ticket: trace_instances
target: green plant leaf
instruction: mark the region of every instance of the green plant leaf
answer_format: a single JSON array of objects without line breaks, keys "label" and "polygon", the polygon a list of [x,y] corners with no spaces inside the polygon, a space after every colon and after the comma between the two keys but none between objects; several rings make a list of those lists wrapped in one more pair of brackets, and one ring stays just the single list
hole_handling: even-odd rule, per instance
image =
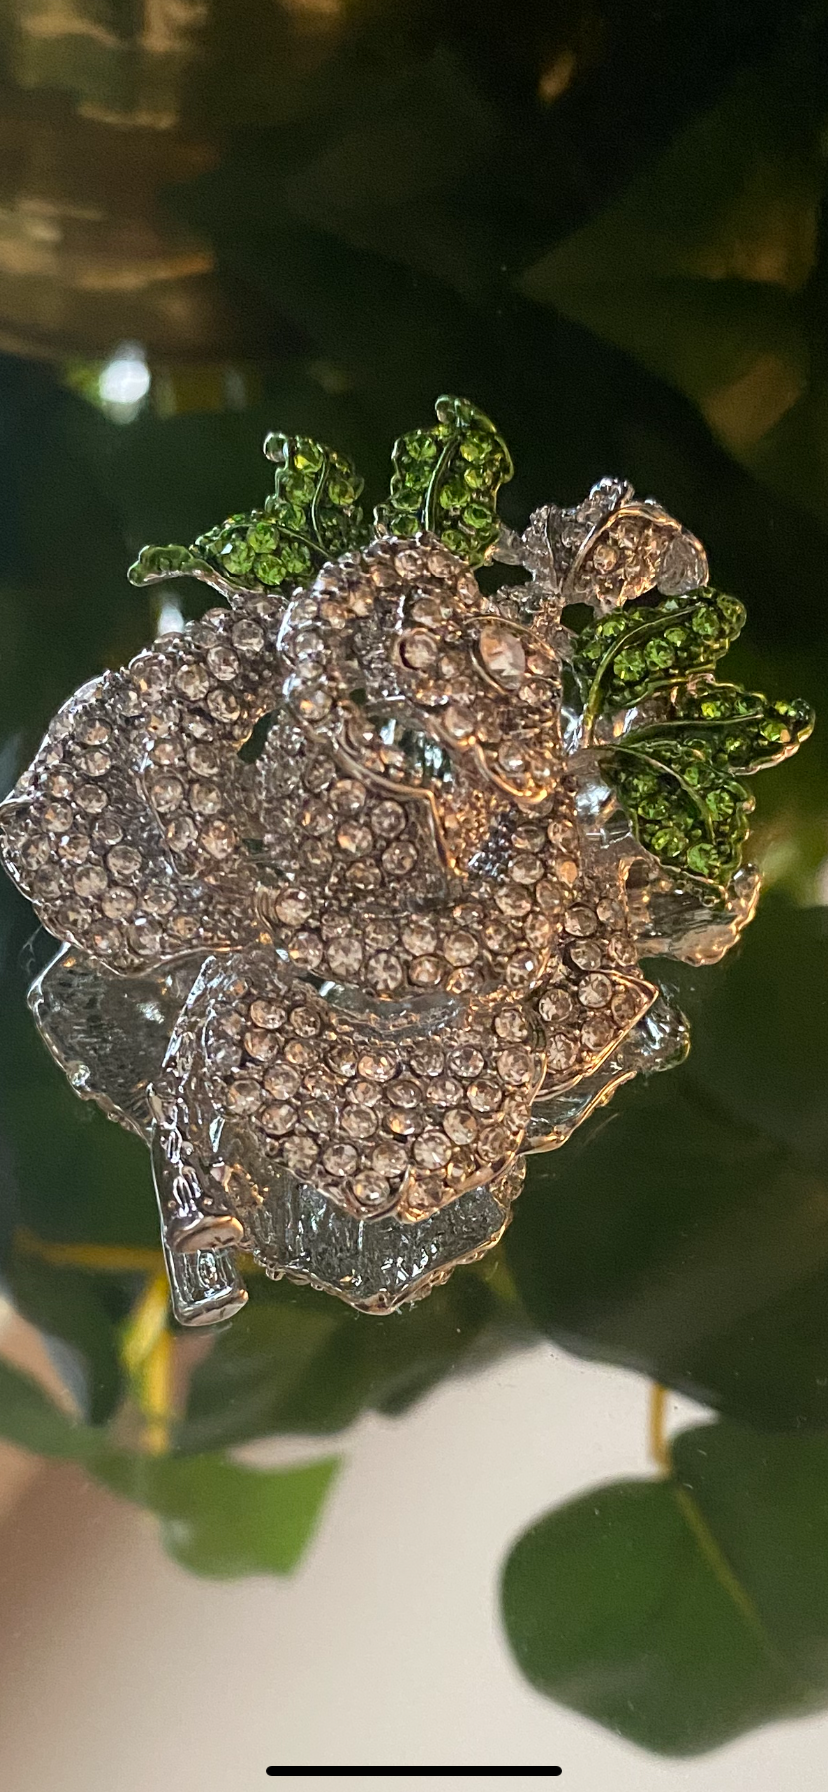
[{"label": "green plant leaf", "polygon": [[491,420],[468,400],[443,395],[435,403],[437,422],[431,429],[416,429],[399,438],[394,447],[390,498],[375,508],[374,517],[377,532],[409,537],[421,528],[439,536],[446,546],[475,565],[481,562],[500,534],[496,508],[498,487],[514,475],[510,453]]},{"label": "green plant leaf", "polygon": [[661,973],[691,1017],[692,1049],[683,1066],[623,1093],[560,1152],[529,1161],[527,1183],[505,1241],[506,1258],[529,1318],[557,1344],[581,1355],[638,1370],[745,1423],[777,1429],[828,1429],[828,1007],[819,994],[828,984],[828,914],[766,899],[741,948],[711,974],[664,964]]},{"label": "green plant leaf", "polygon": [[517,1541],[504,1568],[501,1606],[509,1640],[521,1669],[538,1689],[644,1747],[668,1755],[693,1755],[721,1745],[760,1724],[821,1709],[828,1703],[828,1440],[760,1435],[718,1423],[683,1432],[673,1441],[671,1471],[665,1479],[622,1482],[594,1490],[544,1517]]},{"label": "green plant leaf", "polygon": [[108,1431],[71,1421],[32,1379],[0,1360],[0,1435],[22,1448],[53,1459],[76,1462],[115,1493],[156,1513],[162,1519],[162,1537],[169,1552],[184,1566],[202,1575],[224,1577],[258,1573],[288,1573],[297,1565],[312,1535],[339,1462],[329,1457],[306,1466],[276,1471],[253,1470],[216,1455],[177,1456],[143,1455],[114,1447]]},{"label": "green plant leaf", "polygon": [[590,623],[577,635],[572,665],[584,698],[583,728],[585,741],[589,744],[597,717],[623,709],[661,690],[665,690],[712,669],[738,635],[745,622],[745,607],[736,599],[706,587],[683,596],[669,598],[653,607],[631,606]]},{"label": "green plant leaf", "polygon": [[219,1336],[192,1376],[185,1415],[175,1435],[178,1445],[188,1450],[225,1447],[274,1433],[328,1434],[345,1428],[366,1410],[398,1414],[449,1375],[469,1373],[534,1341],[535,1334],[521,1313],[508,1277],[490,1261],[483,1272],[459,1271],[443,1289],[381,1323],[301,1288],[251,1277],[248,1307]]},{"label": "green plant leaf", "polygon": [[273,589],[286,582],[309,578],[321,563],[366,540],[363,516],[357,501],[363,485],[350,459],[307,437],[270,433],[265,442],[265,453],[275,464],[274,491],[262,509],[234,516],[198,537],[192,546],[145,547],[129,571],[130,582],[139,585],[189,575],[216,584],[221,590]]}]

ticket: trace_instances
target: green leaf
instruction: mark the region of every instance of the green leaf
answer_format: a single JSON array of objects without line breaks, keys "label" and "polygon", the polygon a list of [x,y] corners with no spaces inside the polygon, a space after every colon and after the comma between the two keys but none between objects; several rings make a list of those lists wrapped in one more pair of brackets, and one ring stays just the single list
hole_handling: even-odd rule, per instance
[{"label": "green leaf", "polygon": [[327,1458],[305,1466],[273,1471],[251,1469],[216,1456],[140,1456],[114,1452],[96,1459],[91,1471],[114,1492],[147,1507],[161,1518],[161,1536],[168,1553],[183,1566],[200,1575],[221,1578],[258,1574],[288,1574],[298,1565],[313,1535],[323,1505],[339,1465],[337,1458]]},{"label": "green leaf", "polygon": [[818,1710],[828,1704],[828,1442],[823,1438],[772,1437],[721,1424],[698,1427],[673,1440],[671,1474],[663,1480],[622,1482],[594,1490],[549,1514],[520,1538],[506,1562],[502,1590],[503,1614],[511,1646],[524,1673],[541,1691],[643,1747],[670,1755],[692,1755],[716,1747],[765,1722]]},{"label": "green leaf", "polygon": [[[652,732],[678,739],[705,752],[711,763],[723,770],[742,775],[749,775],[787,759],[809,738],[814,726],[814,710],[803,700],[769,700],[762,693],[744,690],[740,685],[711,682],[684,689],[677,694],[674,704],[674,721],[656,724]],[[650,730],[636,730],[635,739],[642,742]]]},{"label": "green leaf", "polygon": [[467,1373],[533,1342],[534,1333],[525,1323],[507,1277],[488,1261],[484,1276],[471,1270],[457,1272],[450,1282],[421,1302],[379,1322],[307,1290],[251,1278],[249,1304],[230,1327],[224,1329],[192,1376],[185,1417],[177,1431],[177,1443],[188,1450],[223,1447],[275,1433],[328,1434],[346,1427],[367,1410],[398,1414],[449,1375]]},{"label": "green leaf", "polygon": [[421,528],[439,536],[446,546],[475,565],[483,561],[500,533],[495,504],[499,487],[514,475],[510,453],[491,420],[468,400],[444,396],[435,401],[437,424],[430,429],[416,429],[399,438],[394,447],[390,498],[374,510],[377,532],[409,537]]},{"label": "green leaf", "polygon": [[312,1535],[339,1462],[331,1457],[306,1466],[277,1471],[253,1470],[215,1455],[181,1456],[142,1455],[115,1448],[107,1431],[71,1421],[32,1379],[0,1360],[0,1435],[22,1448],[50,1458],[77,1462],[115,1493],[156,1513],[161,1518],[163,1542],[176,1560],[198,1574],[221,1577],[260,1573],[288,1573],[297,1565]]},{"label": "green leaf", "polygon": [[581,1355],[638,1370],[747,1423],[779,1429],[828,1429],[828,1010],[820,994],[828,985],[828,913],[766,900],[739,950],[713,971],[663,966],[692,1022],[692,1047],[685,1065],[619,1096],[606,1115],[595,1119],[560,1152],[529,1161],[527,1184],[505,1241],[506,1257],[528,1317],[557,1344]]},{"label": "green leaf", "polygon": [[663,864],[707,884],[716,895],[723,894],[741,862],[753,799],[741,786],[708,762],[704,749],[655,730],[641,737],[632,734],[606,753],[600,753],[600,764],[614,786],[637,839]]},{"label": "green leaf", "polygon": [[684,596],[669,598],[653,607],[631,606],[590,623],[576,638],[572,664],[584,699],[584,741],[589,744],[597,717],[626,708],[650,695],[711,670],[738,635],[745,622],[745,607],[736,599],[707,587]]},{"label": "green leaf", "polygon": [[270,433],[265,442],[265,453],[275,464],[274,491],[262,509],[234,516],[198,537],[190,549],[179,546],[145,547],[128,573],[136,586],[189,574],[225,590],[271,589],[288,582],[309,578],[321,563],[366,540],[362,511],[357,503],[363,484],[350,459],[307,437]]}]

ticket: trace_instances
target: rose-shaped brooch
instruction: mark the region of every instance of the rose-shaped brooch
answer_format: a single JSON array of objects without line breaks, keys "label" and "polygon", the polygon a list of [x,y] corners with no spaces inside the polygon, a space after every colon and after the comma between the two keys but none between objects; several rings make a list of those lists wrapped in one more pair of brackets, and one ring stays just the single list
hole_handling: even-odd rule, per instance
[{"label": "rose-shaped brooch", "polygon": [[[150,1144],[175,1316],[184,1325],[222,1320],[245,1302],[237,1253],[377,1314],[420,1296],[502,1236],[530,1154],[556,1148],[629,1077],[675,1063],[687,1048],[685,1020],[638,963],[659,953],[702,964],[721,957],[753,914],[759,877],[743,860],[751,800],[740,779],[792,753],[812,728],[810,710],[715,681],[715,667],[744,623],[742,604],[710,587],[703,547],[657,504],[618,479],[602,479],[578,508],[538,510],[522,538],[498,525],[495,503],[512,461],[493,424],[467,400],[439,399],[436,424],[397,441],[390,495],[367,526],[358,505],[361,483],[347,459],[306,438],[267,437],[275,488],[260,512],[232,517],[190,547],[147,548],[129,574],[136,583],[188,575],[210,583],[226,602],[78,691],[56,716],[34,761],[0,811],[0,846],[10,874],[63,947],[34,986],[29,1000],[42,1035],[77,1090]],[[499,559],[523,570],[523,582],[482,590],[472,568]]]}]

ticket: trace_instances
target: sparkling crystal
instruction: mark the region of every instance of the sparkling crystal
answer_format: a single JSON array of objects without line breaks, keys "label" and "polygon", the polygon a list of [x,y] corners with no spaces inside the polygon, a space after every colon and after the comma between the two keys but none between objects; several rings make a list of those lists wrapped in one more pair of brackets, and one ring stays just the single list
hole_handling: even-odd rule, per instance
[{"label": "sparkling crystal", "polygon": [[384,1083],[390,1081],[396,1074],[399,1062],[396,1054],[386,1049],[378,1048],[361,1054],[357,1067],[360,1076],[369,1080]]},{"label": "sparkling crystal", "polygon": [[371,1162],[374,1170],[384,1177],[396,1177],[404,1174],[408,1164],[408,1155],[404,1147],[395,1143],[391,1140],[382,1140],[373,1149]]},{"label": "sparkling crystal", "polygon": [[341,1123],[343,1130],[352,1138],[359,1141],[366,1140],[374,1135],[377,1129],[377,1120],[375,1115],[370,1109],[354,1105],[345,1107],[342,1114]]},{"label": "sparkling crystal", "polygon": [[403,966],[395,954],[384,950],[370,955],[366,965],[366,978],[369,984],[378,994],[385,995],[391,994],[402,985],[404,978]]},{"label": "sparkling crystal", "polygon": [[526,658],[523,646],[519,638],[505,629],[495,624],[489,624],[481,629],[479,640],[480,657],[487,671],[493,678],[511,688],[522,677],[526,668]]},{"label": "sparkling crystal", "polygon": [[273,1102],[265,1105],[259,1115],[259,1121],[264,1131],[272,1136],[280,1137],[291,1132],[296,1124],[297,1116],[295,1107],[287,1102]]},{"label": "sparkling crystal", "polygon": [[475,1140],[478,1130],[478,1124],[474,1114],[465,1109],[455,1108],[448,1111],[445,1115],[442,1123],[445,1131],[452,1142],[458,1145],[469,1145]]},{"label": "sparkling crystal", "polygon": [[105,869],[99,863],[91,863],[85,865],[75,872],[73,878],[73,886],[77,894],[84,899],[93,899],[100,896],[108,887],[108,881]]},{"label": "sparkling crystal", "polygon": [[217,860],[225,860],[232,854],[236,846],[237,838],[234,828],[227,822],[218,818],[210,821],[201,833],[201,842],[206,851]]},{"label": "sparkling crystal", "polygon": [[424,955],[412,959],[408,968],[409,979],[416,987],[433,987],[439,984],[445,968],[445,962],[436,956]]},{"label": "sparkling crystal", "polygon": [[358,1153],[352,1146],[344,1142],[337,1144],[330,1145],[323,1151],[322,1160],[324,1168],[332,1175],[338,1178],[342,1178],[353,1175],[359,1162]]},{"label": "sparkling crystal", "polygon": [[328,966],[335,976],[346,978],[356,977],[359,972],[362,960],[362,946],[356,935],[330,941],[327,946],[326,953]]},{"label": "sparkling crystal", "polygon": [[279,1100],[287,1100],[295,1094],[300,1086],[300,1075],[298,1070],[290,1064],[279,1063],[270,1066],[263,1077],[264,1087],[268,1094]]},{"label": "sparkling crystal", "polygon": [[379,803],[370,813],[371,826],[380,837],[389,839],[401,833],[405,826],[405,812],[399,804],[389,800]]}]

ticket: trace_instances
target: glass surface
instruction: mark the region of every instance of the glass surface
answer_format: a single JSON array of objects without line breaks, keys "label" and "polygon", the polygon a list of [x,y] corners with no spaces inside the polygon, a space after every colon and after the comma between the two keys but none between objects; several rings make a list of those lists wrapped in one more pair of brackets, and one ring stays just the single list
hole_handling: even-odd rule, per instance
[{"label": "glass surface", "polygon": [[[263,1783],[267,1767],[473,1766],[558,1766],[572,1788],[823,1788],[828,1744],[828,750],[824,722],[798,756],[756,783],[751,851],[766,885],[756,920],[721,965],[659,968],[692,1025],[691,1055],[669,1074],[623,1087],[560,1151],[535,1158],[503,1243],[421,1302],[381,1319],[253,1271],[247,1307],[213,1336],[171,1328],[146,1147],[75,1096],[36,1034],[25,993],[50,952],[29,905],[0,880],[0,1552],[3,1781],[16,1792],[239,1789]],[[705,544],[714,581],[749,609],[726,675],[828,711],[828,275],[822,207],[828,134],[828,13],[823,5],[442,0],[6,0],[0,78],[0,781],[10,789],[68,694],[213,601],[193,579],[131,587],[125,573],[145,543],[182,542],[261,501],[267,430],[319,437],[356,461],[375,502],[398,430],[429,419],[438,393],[465,393],[498,423],[517,463],[499,508],[512,528],[545,502],[573,505],[606,473],[653,494]]]}]

